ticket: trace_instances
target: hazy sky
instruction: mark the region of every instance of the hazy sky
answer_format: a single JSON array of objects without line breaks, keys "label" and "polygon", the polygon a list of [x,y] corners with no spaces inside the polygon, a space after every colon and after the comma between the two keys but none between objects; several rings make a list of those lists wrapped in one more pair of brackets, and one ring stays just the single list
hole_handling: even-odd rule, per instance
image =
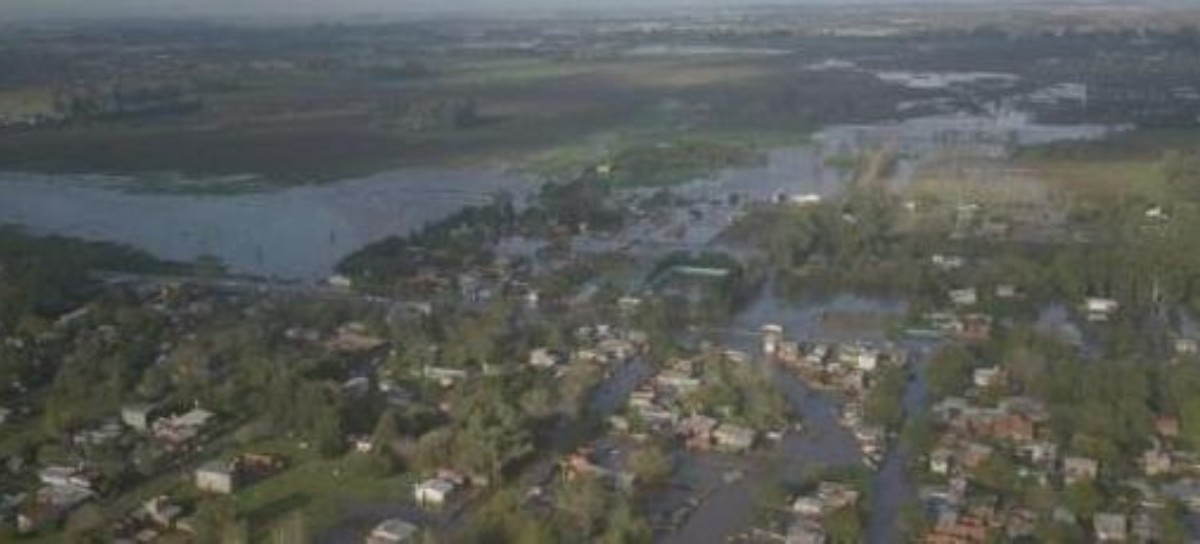
[{"label": "hazy sky", "polygon": [[[13,19],[105,16],[120,17],[138,16],[151,17],[200,15],[276,14],[301,16],[374,12],[402,13],[406,12],[496,10],[515,7],[524,8],[593,8],[597,6],[662,7],[685,5],[740,5],[794,3],[837,4],[840,0],[0,0],[0,22]],[[853,3],[895,3],[904,0],[853,0]],[[955,2],[982,1],[978,0],[948,0]]]}]

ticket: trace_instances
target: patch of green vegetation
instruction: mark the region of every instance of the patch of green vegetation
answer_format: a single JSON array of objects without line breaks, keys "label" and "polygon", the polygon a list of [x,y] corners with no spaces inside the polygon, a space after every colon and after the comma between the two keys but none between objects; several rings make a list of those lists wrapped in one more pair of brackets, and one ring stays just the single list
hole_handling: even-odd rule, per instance
[{"label": "patch of green vegetation", "polygon": [[628,147],[615,152],[606,166],[611,170],[606,176],[615,184],[621,186],[656,187],[672,185],[712,175],[726,168],[753,165],[764,160],[761,153],[748,145],[699,140],[684,140],[672,143],[662,143],[651,146]]},{"label": "patch of green vegetation", "polygon": [[595,70],[594,66],[578,62],[561,62],[545,59],[527,58],[482,60],[462,63],[447,68],[436,83],[440,85],[458,85],[481,86],[516,85],[532,84],[548,80],[590,73]]},{"label": "patch of green vegetation", "polygon": [[566,144],[535,154],[520,166],[520,171],[548,180],[568,180],[578,175],[587,169],[596,167],[604,161],[605,152],[596,145],[587,143]]},{"label": "patch of green vegetation", "polygon": [[340,516],[342,504],[347,501],[373,502],[407,500],[413,480],[411,475],[380,477],[380,470],[376,467],[377,457],[358,454],[349,454],[343,457],[332,459],[308,458],[283,473],[268,478],[237,493],[233,497],[237,512],[251,523],[252,531],[267,527],[280,518],[296,511],[302,512],[305,527],[311,536],[334,525]]}]

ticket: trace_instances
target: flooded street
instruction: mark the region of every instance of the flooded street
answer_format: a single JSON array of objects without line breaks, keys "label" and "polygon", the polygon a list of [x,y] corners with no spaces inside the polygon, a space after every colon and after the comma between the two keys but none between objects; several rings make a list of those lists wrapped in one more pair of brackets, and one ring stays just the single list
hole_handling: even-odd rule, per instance
[{"label": "flooded street", "polygon": [[[870,509],[871,515],[865,539],[868,544],[888,544],[898,541],[904,506],[916,504],[919,499],[913,483],[906,472],[912,458],[911,447],[899,437],[895,437],[873,482]],[[903,398],[903,409],[907,418],[924,410],[927,399],[927,384],[923,367],[927,345],[915,345],[909,346],[911,353],[920,353],[910,359],[910,379]]]},{"label": "flooded street", "polygon": [[[698,489],[704,499],[682,526],[664,541],[673,543],[722,544],[731,537],[744,533],[754,525],[757,493],[776,483],[794,481],[805,474],[824,469],[862,466],[862,456],[855,436],[839,422],[840,401],[831,393],[812,389],[792,370],[757,357],[754,363],[769,376],[803,421],[803,432],[790,431],[760,459],[729,461],[718,455],[689,453],[682,479]],[[908,307],[903,301],[842,295],[793,303],[784,302],[768,291],[735,319],[722,340],[730,346],[754,354],[760,353],[760,338],[756,332],[765,322],[782,325],[788,338],[799,340],[848,341],[853,340],[884,341],[885,330],[878,327],[844,327],[845,320],[830,317],[851,315],[902,316]],[[890,456],[875,484],[877,491],[892,498],[882,499],[878,519],[872,518],[872,529],[878,524],[881,535],[894,526],[900,503],[913,494],[902,473],[903,459],[898,455]],[[922,401],[922,388],[911,387],[905,402],[917,407]],[[731,470],[743,471],[745,475],[732,483],[722,478]]]}]

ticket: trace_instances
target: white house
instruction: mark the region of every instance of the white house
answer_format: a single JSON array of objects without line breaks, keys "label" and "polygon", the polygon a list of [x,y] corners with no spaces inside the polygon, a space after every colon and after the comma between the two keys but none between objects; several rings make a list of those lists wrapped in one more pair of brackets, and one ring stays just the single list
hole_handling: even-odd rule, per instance
[{"label": "white house", "polygon": [[778,348],[778,345],[783,339],[784,330],[782,326],[774,324],[766,324],[761,327],[762,341],[762,350],[764,355],[771,356],[775,354]]},{"label": "white house", "polygon": [[438,478],[433,478],[417,484],[414,489],[414,497],[419,505],[429,507],[439,507],[445,504],[446,501],[455,490],[454,484],[446,480]]},{"label": "white house", "polygon": [[1069,485],[1079,482],[1094,480],[1097,476],[1099,467],[1099,463],[1093,459],[1082,457],[1073,456],[1064,458],[1063,463],[1063,469],[1064,481]]},{"label": "white house", "polygon": [[976,387],[985,388],[991,387],[999,384],[1002,378],[1002,371],[998,366],[992,366],[994,367],[980,368],[973,371],[973,382]]},{"label": "white house", "polygon": [[813,193],[806,193],[804,194],[795,194],[790,196],[788,200],[790,204],[801,206],[807,206],[819,204],[822,200],[820,195]]},{"label": "white house", "polygon": [[195,485],[200,491],[219,494],[230,494],[235,491],[238,470],[235,463],[217,460],[202,464],[195,472]]},{"label": "white house", "polygon": [[1086,299],[1085,304],[1085,310],[1090,321],[1105,321],[1119,309],[1119,304],[1115,299],[1091,297]]},{"label": "white house", "polygon": [[962,289],[950,290],[949,296],[953,304],[960,306],[968,306],[976,304],[978,301],[977,291],[973,288],[966,288]]},{"label": "white house", "polygon": [[931,452],[929,463],[929,469],[931,473],[941,475],[949,475],[953,458],[953,452],[944,448],[940,448]]},{"label": "white house", "polygon": [[792,502],[792,511],[799,515],[809,517],[817,517],[822,515],[824,503],[817,497],[807,495],[798,497]]},{"label": "white house", "polygon": [[538,348],[531,351],[528,363],[535,368],[552,368],[558,364],[558,357],[552,351],[547,348]]},{"label": "white house", "polygon": [[159,408],[153,404],[140,403],[124,406],[121,410],[121,419],[123,423],[136,430],[141,431],[148,431],[156,415]]}]

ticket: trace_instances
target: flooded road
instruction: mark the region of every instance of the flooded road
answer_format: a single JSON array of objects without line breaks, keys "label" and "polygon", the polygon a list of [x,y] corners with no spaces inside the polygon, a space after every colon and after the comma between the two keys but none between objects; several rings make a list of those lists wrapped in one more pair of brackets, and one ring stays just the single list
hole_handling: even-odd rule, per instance
[{"label": "flooded road", "polygon": [[[871,517],[866,533],[866,544],[889,544],[899,541],[904,506],[918,504],[919,498],[915,488],[907,472],[907,468],[912,460],[911,446],[899,437],[894,437],[873,482],[870,509]],[[927,397],[926,375],[923,371],[929,344],[923,343],[905,346],[916,356],[911,358],[909,367],[910,379],[902,401],[906,420],[926,409]]]}]

